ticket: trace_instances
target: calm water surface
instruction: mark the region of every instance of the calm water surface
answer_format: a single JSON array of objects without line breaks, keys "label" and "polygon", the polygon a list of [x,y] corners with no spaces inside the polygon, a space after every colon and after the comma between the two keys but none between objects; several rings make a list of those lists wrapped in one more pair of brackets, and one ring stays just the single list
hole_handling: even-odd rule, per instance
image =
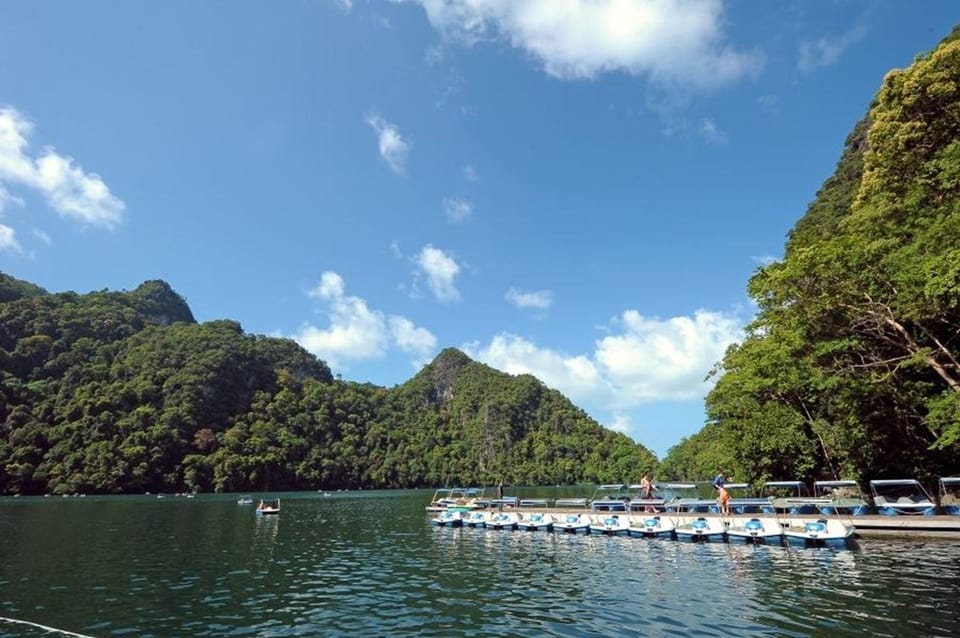
[{"label": "calm water surface", "polygon": [[24,620],[89,636],[335,636],[339,635],[510,636],[745,636],[960,636],[960,542],[861,540],[854,550],[680,544],[675,541],[431,527],[423,513],[431,491],[284,494],[279,518],[256,518],[252,506],[237,506],[235,496],[38,498],[0,499],[0,637],[56,635],[9,620]]}]

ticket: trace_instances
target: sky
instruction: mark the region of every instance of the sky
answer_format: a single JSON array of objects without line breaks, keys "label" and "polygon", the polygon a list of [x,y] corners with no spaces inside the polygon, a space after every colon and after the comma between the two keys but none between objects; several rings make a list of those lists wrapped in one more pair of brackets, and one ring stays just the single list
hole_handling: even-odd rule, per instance
[{"label": "sky", "polygon": [[661,456],[702,427],[710,372],[756,312],[745,287],[756,268],[782,257],[785,239],[839,159],[845,137],[865,113],[887,70],[905,67],[960,23],[960,2],[930,1],[723,2],[719,0],[321,0],[274,3],[246,0],[140,2],[8,0],[0,5],[0,270],[53,291],[131,290],[147,279],[164,279],[187,300],[197,320],[236,319],[248,333],[294,338],[345,379],[391,387],[404,382],[447,346],[511,374],[530,373],[567,396],[604,426],[623,432]]}]

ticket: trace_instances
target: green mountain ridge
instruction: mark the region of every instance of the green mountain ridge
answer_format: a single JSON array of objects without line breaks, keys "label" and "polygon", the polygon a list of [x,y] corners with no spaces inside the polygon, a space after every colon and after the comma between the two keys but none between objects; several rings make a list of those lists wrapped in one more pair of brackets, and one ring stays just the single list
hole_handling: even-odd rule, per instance
[{"label": "green mountain ridge", "polygon": [[502,478],[512,483],[546,484],[629,480],[656,467],[656,456],[624,435],[606,430],[560,395],[529,375],[511,376],[474,361],[458,350],[447,348],[410,380],[392,389],[334,379],[327,365],[290,340],[245,334],[239,323],[225,319],[198,324],[185,301],[165,281],[147,281],[130,292],[50,293],[0,272],[0,455],[0,493],[115,493],[148,491],[375,488],[429,486],[452,483],[491,484]]}]

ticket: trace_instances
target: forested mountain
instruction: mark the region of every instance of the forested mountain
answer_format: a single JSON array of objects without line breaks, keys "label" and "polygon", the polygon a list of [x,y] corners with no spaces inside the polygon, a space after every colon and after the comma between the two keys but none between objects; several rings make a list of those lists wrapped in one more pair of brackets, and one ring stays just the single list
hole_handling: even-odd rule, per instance
[{"label": "forested mountain", "polygon": [[456,350],[446,350],[409,382],[392,389],[334,380],[328,367],[292,341],[245,334],[238,323],[226,320],[197,324],[186,302],[162,281],[149,281],[130,292],[50,293],[0,272],[0,493],[45,493],[406,487],[456,483],[489,484],[501,478],[518,484],[625,481],[655,467],[656,457],[624,436],[604,429],[561,395],[529,376],[512,377],[475,362]]},{"label": "forested mountain", "polygon": [[960,35],[956,30],[933,51],[919,57],[908,69],[890,71],[866,116],[849,135],[839,164],[788,238],[783,260],[758,269],[747,288],[760,309],[743,342],[730,349],[716,372],[719,380],[707,399],[709,425],[671,450],[660,472],[688,476],[708,476],[721,466],[741,479],[932,477],[960,472],[960,177]]}]

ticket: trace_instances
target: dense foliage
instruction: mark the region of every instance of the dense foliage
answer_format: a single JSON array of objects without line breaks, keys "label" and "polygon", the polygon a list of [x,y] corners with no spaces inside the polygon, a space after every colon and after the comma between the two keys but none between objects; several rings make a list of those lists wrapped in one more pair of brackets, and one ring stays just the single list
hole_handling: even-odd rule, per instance
[{"label": "dense foliage", "polygon": [[935,51],[918,58],[910,68],[889,72],[866,118],[853,129],[836,171],[789,236],[783,260],[758,269],[747,288],[760,309],[744,342],[730,349],[717,372],[718,382],[706,401],[710,426],[675,447],[664,461],[664,471],[704,477],[720,465],[744,480],[832,478],[934,477],[960,471],[960,230],[960,41],[956,30]]},{"label": "dense foliage", "polygon": [[489,484],[501,478],[517,484],[627,480],[655,467],[655,456],[623,436],[603,429],[563,397],[529,376],[513,377],[474,362],[456,350],[445,351],[410,382],[393,389],[334,380],[328,367],[290,340],[247,335],[235,321],[196,323],[186,303],[163,281],[146,282],[132,292],[52,293],[0,273],[0,493],[44,493],[405,487],[454,483]]}]

